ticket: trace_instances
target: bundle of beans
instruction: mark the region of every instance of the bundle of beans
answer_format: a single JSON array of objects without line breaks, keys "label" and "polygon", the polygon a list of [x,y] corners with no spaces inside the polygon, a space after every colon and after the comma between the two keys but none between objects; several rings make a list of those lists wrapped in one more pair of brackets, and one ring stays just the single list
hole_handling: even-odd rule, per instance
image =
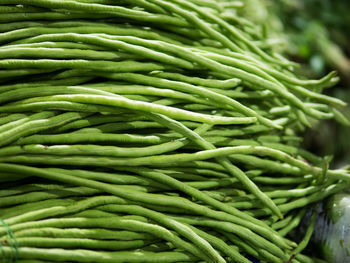
[{"label": "bundle of beans", "polygon": [[256,44],[264,40],[261,30],[244,18],[234,15],[243,2],[204,0],[127,0],[123,1],[101,0],[1,0],[0,5],[0,150],[0,256],[3,260],[27,263],[66,262],[228,262],[249,263],[251,258],[266,262],[316,262],[302,253],[313,231],[315,212],[303,240],[292,240],[288,234],[297,227],[308,208],[329,195],[350,187],[350,173],[345,169],[328,170],[328,160],[311,154],[301,147],[300,131],[321,119],[333,118],[345,124],[349,123],[336,108],[346,106],[343,101],[321,94],[322,89],[333,86],[338,80],[333,72],[319,80],[303,80],[293,74],[294,64],[267,48],[263,49]]}]

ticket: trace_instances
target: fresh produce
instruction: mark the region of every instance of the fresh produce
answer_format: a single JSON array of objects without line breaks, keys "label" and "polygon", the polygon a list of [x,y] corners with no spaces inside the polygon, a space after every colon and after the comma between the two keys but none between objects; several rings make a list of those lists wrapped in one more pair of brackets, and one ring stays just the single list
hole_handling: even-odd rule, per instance
[{"label": "fresh produce", "polygon": [[287,235],[299,225],[308,207],[350,186],[349,169],[329,169],[329,159],[319,157],[303,149],[300,133],[322,119],[334,119],[347,126],[349,122],[338,109],[347,105],[343,101],[321,94],[322,89],[335,85],[339,81],[334,71],[319,80],[300,79],[293,73],[294,63],[267,48],[258,47],[257,41],[264,41],[264,36],[250,20],[234,15],[244,2],[203,0],[147,0],[120,1],[102,0],[2,0],[0,5],[0,172],[1,258],[11,262],[228,262],[250,263],[252,258],[264,262],[317,262],[302,252],[309,242],[315,224],[316,213],[312,216],[304,239],[297,244]]}]

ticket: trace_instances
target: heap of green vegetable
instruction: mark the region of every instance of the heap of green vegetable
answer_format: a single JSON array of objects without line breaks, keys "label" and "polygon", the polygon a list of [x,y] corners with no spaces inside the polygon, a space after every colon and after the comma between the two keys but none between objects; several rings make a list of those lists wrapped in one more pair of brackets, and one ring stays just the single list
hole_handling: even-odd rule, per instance
[{"label": "heap of green vegetable", "polygon": [[299,132],[316,121],[333,118],[342,123],[349,124],[337,108],[345,106],[345,102],[321,94],[322,89],[334,85],[338,80],[334,72],[319,80],[302,80],[293,74],[294,63],[257,45],[264,38],[250,21],[235,15],[242,3],[237,1],[191,0],[135,0],[131,1],[93,0],[2,0],[0,7],[0,120],[0,256],[3,260],[27,263],[68,262],[228,262],[250,263],[251,256],[263,262],[317,262],[302,253],[313,231],[315,212],[303,241],[298,244],[288,238],[288,233],[297,227],[308,207],[328,196],[350,186],[350,173],[347,169],[328,170],[328,161],[304,150]]}]

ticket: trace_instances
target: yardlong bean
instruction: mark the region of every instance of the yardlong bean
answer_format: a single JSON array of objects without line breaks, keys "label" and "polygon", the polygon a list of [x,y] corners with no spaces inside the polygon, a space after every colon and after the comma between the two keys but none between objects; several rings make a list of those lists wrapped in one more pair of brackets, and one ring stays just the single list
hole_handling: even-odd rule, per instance
[{"label": "yardlong bean", "polygon": [[78,248],[84,249],[107,250],[118,251],[120,250],[135,249],[143,247],[153,242],[153,241],[136,240],[128,241],[112,241],[96,240],[84,238],[85,239],[71,238],[57,238],[35,237],[24,237],[16,239],[20,247],[26,247],[51,248],[55,248],[57,247],[73,249]]},{"label": "yardlong bean", "polygon": [[87,115],[86,114],[74,112],[68,112],[60,115],[55,116],[48,118],[34,119],[20,125],[16,127],[11,128],[5,131],[0,134],[0,146],[3,146],[12,142],[23,136],[30,135],[40,131],[59,126],[74,120],[79,119]]},{"label": "yardlong bean", "polygon": [[186,111],[181,109],[139,101],[129,99],[122,97],[112,97],[101,95],[76,94],[72,95],[55,95],[45,99],[47,100],[56,101],[65,101],[82,103],[103,105],[124,108],[132,110],[147,111],[145,112],[151,111],[157,113],[163,114],[174,118],[214,124],[247,124],[254,123],[257,119],[254,117],[224,117],[212,115],[208,115],[199,113]]},{"label": "yardlong bean", "polygon": [[151,22],[156,22],[169,23],[178,26],[185,26],[189,25],[183,20],[178,18],[165,15],[160,15],[151,14],[147,12],[137,10],[125,8],[120,6],[114,6],[97,4],[91,3],[87,4],[75,1],[63,2],[55,0],[49,0],[45,1],[39,0],[29,1],[25,0],[21,1],[15,0],[6,0],[1,4],[26,4],[53,9],[63,9],[70,10],[83,11],[88,12],[84,15],[95,12],[98,14],[105,12],[110,16],[130,18],[136,20]]},{"label": "yardlong bean", "polygon": [[[77,227],[98,227],[120,229],[142,232],[151,234],[171,242],[175,245],[189,251],[191,253],[205,260],[208,260],[208,253],[210,256],[210,252],[208,251],[204,254],[200,254],[204,252],[197,249],[198,248],[187,242],[182,240],[176,235],[168,230],[160,226],[152,224],[142,222],[137,220],[125,219],[121,217],[115,217],[110,221],[103,218],[72,218],[50,219],[40,221],[23,223],[12,226],[12,230],[16,232],[17,231],[22,230],[26,228],[38,226],[51,227],[62,227],[66,226]],[[209,262],[216,262],[214,261],[209,259]]]},{"label": "yardlong bean", "polygon": [[0,61],[0,68],[10,69],[19,68],[37,68],[41,69],[50,68],[83,68],[95,70],[105,69],[106,70],[111,70],[115,72],[122,72],[143,71],[162,70],[166,68],[165,66],[159,64],[153,63],[146,63],[134,61],[123,61],[119,62],[105,61],[100,61],[96,60],[92,61],[82,59],[70,60],[64,60],[42,59],[37,60],[21,59],[5,59]]},{"label": "yardlong bean", "polygon": [[[134,263],[148,262],[152,263],[156,262],[160,263],[185,262],[190,262],[198,258],[187,253],[174,251],[168,252],[133,251],[127,252],[101,252],[89,250],[78,249],[74,250],[60,249],[28,248],[24,247],[18,249],[19,257],[27,260],[34,259],[40,259],[37,261],[29,261],[28,263],[34,263],[48,262],[40,260],[47,260],[57,262],[68,262],[72,260],[76,262],[91,262],[97,261],[105,263],[121,263],[126,261]],[[9,247],[3,247],[5,254],[5,258],[12,254]]]},{"label": "yardlong bean", "polygon": [[[229,160],[225,158],[217,159],[219,163],[241,182],[243,184],[254,194],[268,207],[277,215],[280,217],[283,217],[279,211],[274,203],[263,193],[259,189],[240,169],[231,164]],[[214,150],[215,146],[209,142],[206,141],[198,134],[189,129],[180,123],[164,117],[155,115],[149,116],[153,119],[158,119],[159,122],[163,123],[174,130],[182,134],[198,145],[206,150]]]},{"label": "yardlong bean", "polygon": [[[30,41],[30,38],[39,35],[57,33],[72,33],[72,32],[84,34],[91,34],[91,32],[98,33],[103,33],[111,35],[132,35],[147,39],[152,39],[165,41],[171,43],[178,44],[185,43],[189,44],[192,43],[178,35],[165,32],[159,32],[159,30],[151,30],[136,26],[131,27],[131,26],[114,23],[114,24],[98,22],[90,22],[82,20],[72,22],[70,21],[38,23],[28,23],[24,25],[21,23],[12,23],[13,28],[14,30],[9,29],[0,39],[7,42],[15,40],[11,46],[16,46],[16,44],[22,44]],[[102,50],[101,46],[93,46],[87,46],[96,49]],[[72,43],[69,46],[85,45],[80,43]],[[59,46],[61,43],[51,43]]]},{"label": "yardlong bean", "polygon": [[[313,167],[282,152],[265,147],[259,146],[238,146],[236,147],[224,147],[217,149],[206,150],[193,153],[187,153],[167,155],[162,155],[146,157],[126,158],[106,158],[101,160],[109,161],[113,165],[128,166],[128,162],[132,161],[131,166],[139,166],[143,165],[160,166],[165,162],[173,164],[184,162],[200,161],[223,156],[228,156],[234,154],[254,154],[271,157],[281,161],[285,161],[307,173],[313,174],[318,177],[322,171],[319,167]],[[72,162],[73,164],[75,159],[77,163],[87,163],[92,159],[89,157],[83,158],[79,156],[76,158],[72,157]],[[22,160],[26,160],[29,162],[37,160],[40,161],[40,156],[32,155],[34,156],[26,155],[29,159],[23,156]],[[11,160],[16,161],[21,156],[16,156],[12,157],[2,157],[1,160]],[[350,175],[344,173],[343,178],[349,179]],[[329,176],[336,176],[336,170],[332,174],[330,170]],[[47,162],[54,162],[55,160],[48,157]],[[57,163],[59,163],[60,158],[57,158]],[[92,163],[97,163],[97,161]]]},{"label": "yardlong bean", "polygon": [[135,134],[126,134],[104,133],[63,133],[61,134],[46,134],[40,135],[40,134],[24,137],[26,138],[21,138],[14,143],[18,145],[37,144],[42,144],[46,145],[53,144],[74,144],[83,142],[92,144],[93,143],[103,143],[110,142],[123,143],[148,144],[158,144],[166,141],[166,139],[159,136],[152,135],[148,136],[141,135]]},{"label": "yardlong bean", "polygon": [[0,6],[0,114],[0,261],[32,263],[65,262],[176,262],[249,263],[251,256],[263,262],[317,262],[300,253],[308,242],[314,227],[311,223],[301,244],[295,243],[290,232],[299,225],[308,208],[326,197],[349,187],[350,173],[348,167],[330,170],[327,158],[321,158],[304,149],[301,133],[321,119],[333,119],[343,125],[350,125],[342,110],[346,103],[330,96],[321,94],[322,89],[335,85],[340,80],[334,71],[317,80],[306,79],[292,69],[296,64],[284,58],[276,48],[277,42],[270,39],[269,29],[245,14],[243,2],[204,0],[121,0],[2,0]]},{"label": "yardlong bean", "polygon": [[274,241],[287,247],[289,247],[284,240],[279,238],[274,232],[261,225],[262,223],[258,225],[234,216],[212,210],[206,207],[190,203],[186,199],[170,197],[163,196],[162,200],[156,197],[158,196],[154,194],[145,194],[143,193],[125,189],[121,189],[116,186],[114,186],[103,183],[81,178],[77,178],[65,174],[53,172],[43,171],[37,168],[27,167],[19,165],[9,164],[4,164],[0,164],[0,170],[5,169],[8,171],[26,171],[27,174],[38,176],[49,179],[56,180],[63,182],[81,185],[94,188],[94,189],[99,188],[103,191],[107,191],[118,196],[121,196],[134,201],[138,202],[140,201],[152,204],[168,206],[170,205],[175,207],[184,208],[199,214],[209,216],[209,215],[217,219],[224,219],[250,227],[254,229]]},{"label": "yardlong bean", "polygon": [[89,238],[97,240],[101,239],[106,240],[121,240],[125,241],[138,240],[146,240],[153,239],[155,238],[148,234],[129,231],[116,231],[108,230],[101,228],[77,229],[79,228],[67,228],[63,229],[57,228],[41,228],[39,229],[27,229],[20,231],[16,232],[16,237],[48,237],[67,238],[71,237],[72,238]]},{"label": "yardlong bean", "polygon": [[267,249],[272,250],[282,259],[286,260],[287,257],[282,255],[285,254],[276,246],[272,246],[266,245],[264,241],[261,240],[260,241],[258,237],[253,237],[252,232],[244,230],[244,229],[237,227],[236,227],[231,224],[227,222],[222,222],[218,224],[214,221],[208,220],[199,220],[188,218],[179,218],[178,220],[185,222],[192,225],[196,225],[207,226],[220,229],[226,232],[232,232],[239,236],[248,240],[259,247]]},{"label": "yardlong bean", "polygon": [[[192,85],[186,84],[182,84],[179,82],[175,82],[159,78],[158,78],[137,74],[128,73],[123,75],[119,74],[108,74],[107,77],[114,79],[123,80],[136,83],[152,85],[154,86],[167,88],[170,87],[174,89],[178,89],[179,91],[183,91],[200,95],[201,96],[209,98],[220,103],[226,103],[247,116],[256,117],[260,122],[269,127],[279,128],[280,126],[269,120],[261,116],[252,110],[246,107],[238,102],[220,94],[212,92],[208,90]],[[103,73],[98,75],[107,76]]]}]

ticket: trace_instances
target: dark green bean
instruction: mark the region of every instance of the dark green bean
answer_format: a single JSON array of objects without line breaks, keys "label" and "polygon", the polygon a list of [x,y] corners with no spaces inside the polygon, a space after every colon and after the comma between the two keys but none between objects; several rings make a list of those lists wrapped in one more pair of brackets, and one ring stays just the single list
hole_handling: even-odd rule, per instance
[{"label": "dark green bean", "polygon": [[282,236],[283,236],[287,235],[290,231],[299,225],[299,224],[306,212],[306,208],[302,208],[304,209],[300,209],[297,214],[291,221],[288,225],[278,231]]},{"label": "dark green bean", "polygon": [[45,145],[56,144],[74,144],[83,142],[92,144],[93,143],[118,143],[145,144],[159,144],[166,141],[166,139],[158,136],[153,135],[147,136],[135,134],[126,134],[104,133],[63,133],[59,134],[46,134],[41,135],[39,134],[21,138],[14,143],[15,145],[38,144],[40,143]]},{"label": "dark green bean", "polygon": [[40,69],[53,68],[59,69],[66,68],[73,68],[97,70],[102,70],[118,72],[148,71],[157,70],[162,70],[166,68],[162,65],[154,63],[146,63],[134,61],[124,61],[118,62],[106,61],[102,61],[96,60],[92,61],[80,59],[70,60],[38,59],[40,60],[18,59],[5,59],[0,61],[0,68],[10,69],[27,68],[36,68]]},{"label": "dark green bean", "polygon": [[2,218],[5,219],[12,217],[14,217],[22,214],[23,213],[51,207],[56,205],[59,206],[64,206],[72,204],[78,199],[74,197],[71,198],[59,199],[47,199],[47,200],[28,203],[25,203],[18,205],[6,208],[3,208],[0,210],[2,214]]},{"label": "dark green bean", "polygon": [[[23,247],[48,248],[56,248],[58,247],[66,249],[78,249],[105,250],[117,251],[140,248],[149,244],[154,241],[141,240],[121,241],[112,241],[96,240],[84,238],[85,239],[73,238],[62,238],[32,237],[16,237],[19,246]],[[1,241],[3,242],[7,240],[6,239]]]},{"label": "dark green bean", "polygon": [[[49,262],[68,262],[72,260],[76,262],[94,262],[98,261],[104,263],[121,263],[126,261],[133,263],[168,263],[184,261],[186,262],[190,262],[198,258],[183,252],[152,252],[146,251],[110,252],[99,252],[95,251],[78,249],[74,250],[63,249],[25,248],[18,248],[19,258],[22,259],[29,259],[49,260]],[[9,247],[3,247],[6,256],[10,255],[11,251]]]},{"label": "dark green bean", "polygon": [[[146,223],[139,221],[140,220],[124,219],[123,217],[105,218],[72,218],[50,219],[44,220],[13,225],[11,230],[16,231],[31,227],[55,227],[57,226],[66,228],[67,227],[101,227],[111,229],[121,229],[133,231],[142,232],[154,235],[159,238],[172,242],[175,246],[180,247],[186,250],[200,258],[203,258],[204,260],[208,260],[207,256],[208,252],[203,254],[204,251],[199,251],[196,247],[189,243],[180,239],[179,237],[170,231],[158,225]],[[209,259],[209,262],[216,262],[213,261]]]},{"label": "dark green bean", "polygon": [[[105,13],[109,16],[118,17],[131,18],[135,20],[151,22],[156,22],[167,23],[179,26],[187,26],[188,24],[184,20],[174,17],[159,14],[157,15],[137,10],[126,8],[119,6],[115,6],[95,4],[87,4],[74,1],[67,2],[63,2],[55,0],[44,1],[40,0],[29,1],[27,0],[4,0],[3,4],[28,4],[40,7],[55,9],[62,9],[88,12],[81,15],[80,13],[80,17],[86,17],[90,18],[88,14],[94,13],[101,14]],[[27,19],[32,21],[32,18]],[[70,18],[69,16],[66,18]]]},{"label": "dark green bean", "polygon": [[56,86],[73,85],[77,85],[90,80],[93,78],[88,76],[83,77],[82,76],[78,77],[73,77],[68,79],[54,80],[39,81],[33,82],[27,81],[29,82],[15,84],[3,85],[0,86],[0,92],[4,92],[20,88],[32,87],[37,86],[35,87],[42,86]]},{"label": "dark green bean", "polygon": [[274,233],[271,229],[261,226],[261,223],[255,224],[249,221],[240,219],[234,216],[213,210],[204,206],[198,205],[187,200],[188,199],[166,196],[162,195],[162,199],[158,197],[160,195],[137,192],[132,190],[122,189],[116,186],[81,178],[76,178],[65,174],[19,165],[0,163],[0,170],[3,170],[16,172],[16,171],[58,181],[89,187],[102,190],[124,198],[138,202],[148,203],[152,205],[163,205],[166,207],[172,206],[191,211],[203,215],[212,217],[221,220],[231,221],[235,223],[238,223],[253,229],[282,246],[289,248],[290,246],[284,242],[284,240]]},{"label": "dark green bean", "polygon": [[313,234],[316,222],[317,216],[317,205],[316,205],[313,210],[308,227],[307,228],[305,235],[301,242],[297,245],[299,246],[293,250],[294,251],[291,253],[295,255],[300,253],[305,249],[309,242],[312,234]]},{"label": "dark green bean", "polygon": [[205,226],[212,228],[219,229],[223,231],[235,234],[247,240],[256,246],[270,251],[273,251],[274,254],[279,256],[282,259],[287,260],[288,258],[287,256],[278,246],[270,244],[266,244],[266,242],[262,240],[260,240],[261,237],[254,235],[253,232],[249,231],[248,229],[242,228],[239,227],[227,222],[221,222],[219,223],[211,220],[199,219],[199,220],[187,218],[178,218],[178,220],[182,222],[186,222],[187,224]]},{"label": "dark green bean", "polygon": [[[263,193],[259,189],[239,168],[231,164],[229,160],[225,158],[221,158],[216,160],[233,176],[237,178],[240,182],[262,202],[268,207],[276,214],[282,218],[282,215],[273,202]],[[206,150],[214,150],[215,146],[209,142],[205,140],[198,134],[189,129],[180,123],[165,117],[158,115],[153,115],[149,117],[155,120],[157,120],[177,132],[181,133],[192,141],[197,144],[202,148]],[[227,212],[229,211],[223,210]]]},{"label": "dark green bean", "polygon": [[51,192],[47,191],[33,192],[23,194],[13,195],[15,196],[2,197],[0,203],[0,207],[4,207],[16,205],[21,204],[28,202],[34,202],[51,199],[68,197],[73,196],[87,196],[95,194],[101,192],[97,190],[84,187],[72,187],[74,188],[69,188],[61,189],[59,192],[58,190]]},{"label": "dark green bean", "polygon": [[90,238],[96,240],[102,239],[103,240],[122,240],[126,241],[137,240],[151,240],[155,238],[153,236],[145,233],[141,233],[129,231],[117,231],[100,228],[78,229],[80,228],[66,228],[62,229],[58,228],[52,228],[46,227],[48,228],[27,229],[20,231],[16,231],[16,237],[42,237],[65,238]]},{"label": "dark green bean", "polygon": [[0,136],[0,146],[6,145],[24,136],[30,135],[40,131],[59,126],[74,120],[82,118],[87,115],[80,113],[72,112],[69,112],[48,118],[36,119],[31,120],[18,126],[1,133]]},{"label": "dark green bean", "polygon": [[229,246],[222,240],[214,235],[211,235],[206,232],[192,226],[189,226],[190,228],[201,236],[203,237],[211,243],[212,243],[215,248],[230,257],[230,259],[234,261],[232,262],[238,262],[247,263],[251,262],[247,258],[243,256],[237,251]]}]

